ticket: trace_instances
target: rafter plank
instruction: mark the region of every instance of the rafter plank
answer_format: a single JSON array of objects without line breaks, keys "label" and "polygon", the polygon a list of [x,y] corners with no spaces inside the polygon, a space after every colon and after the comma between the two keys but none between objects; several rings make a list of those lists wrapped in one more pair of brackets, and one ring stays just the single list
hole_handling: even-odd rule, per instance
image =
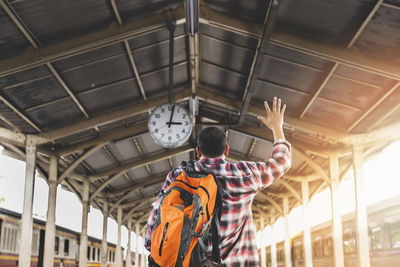
[{"label": "rafter plank", "polygon": [[133,191],[143,187],[149,186],[165,181],[167,173],[165,174],[149,177],[147,177],[145,181],[133,184],[133,185],[122,188],[111,192],[106,194],[109,197],[113,197],[119,194]]},{"label": "rafter plank", "polygon": [[43,131],[30,119],[23,113],[12,104],[4,97],[1,94],[0,96],[0,100],[12,110],[21,118],[35,129],[36,131],[41,132]]},{"label": "rafter plank", "polygon": [[136,63],[134,59],[133,54],[130,48],[129,43],[126,39],[124,42],[124,43],[127,54],[133,71],[138,85],[143,99],[145,101],[147,101],[146,93],[145,92],[138,69],[137,68]]},{"label": "rafter plank", "polygon": [[400,81],[387,91],[376,101],[375,101],[373,105],[363,112],[363,113],[349,128],[345,131],[349,132],[353,129],[361,122],[372,112],[386,99],[394,92],[400,87]]},{"label": "rafter plank", "polygon": [[315,101],[321,92],[324,88],[327,83],[332,76],[335,71],[339,65],[336,61],[326,74],[322,82],[318,88],[315,91],[311,97],[308,101],[305,107],[301,113],[299,118],[303,118],[304,116]]},{"label": "rafter plank", "polygon": [[39,45],[36,39],[33,35],[31,31],[25,27],[21,20],[13,9],[10,3],[9,4],[7,0],[0,0],[0,5],[4,10],[13,22],[25,37],[34,48],[37,49],[39,48]]},{"label": "rafter plank", "polygon": [[51,63],[47,63],[46,65],[51,72],[54,76],[58,82],[71,98],[80,111],[83,113],[86,118],[89,118],[89,116],[86,110],[75,95],[59,74],[55,69]]},{"label": "rafter plank", "polygon": [[244,90],[242,98],[243,103],[240,110],[239,124],[242,124],[244,122],[246,114],[252,98],[252,83],[254,78],[258,75],[262,62],[262,56],[261,52],[264,50],[266,45],[267,45],[274,27],[280,2],[281,1],[269,1],[267,12],[265,16],[263,27],[263,35],[259,38],[254,56],[250,69],[248,77]]},{"label": "rafter plank", "polygon": [[[104,29],[82,36],[70,39],[62,42],[49,45],[38,50],[32,49],[27,49],[18,56],[1,61],[0,68],[0,77],[6,75],[10,74],[57,60],[62,59],[111,45],[139,36],[160,30],[165,28],[165,16],[156,13],[156,15],[135,20],[129,23],[123,25],[113,22]],[[171,10],[178,23],[184,24],[184,11],[183,5],[178,5],[175,9]]]},{"label": "rafter plank", "polygon": [[384,0],[378,0],[373,8],[366,18],[349,43],[347,47],[348,48],[352,47],[369,23],[376,13],[381,6],[383,4]]}]

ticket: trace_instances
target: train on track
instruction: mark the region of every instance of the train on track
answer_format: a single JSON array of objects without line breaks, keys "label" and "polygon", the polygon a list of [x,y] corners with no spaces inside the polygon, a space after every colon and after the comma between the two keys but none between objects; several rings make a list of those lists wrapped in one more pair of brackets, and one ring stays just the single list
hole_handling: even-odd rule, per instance
[{"label": "train on track", "polygon": [[[21,214],[8,210],[0,208],[0,267],[17,267],[18,263],[19,243],[21,231]],[[56,230],[54,260],[54,267],[75,267],[79,265],[79,257],[80,233],[62,227],[56,226]],[[31,267],[39,267],[43,266],[45,226],[46,222],[38,219],[33,219],[33,226],[31,254]],[[101,244],[101,240],[92,237],[88,237],[87,264],[88,267],[96,267],[100,266]],[[107,249],[107,267],[115,267],[116,251],[116,246],[108,242]],[[121,248],[122,253],[123,255],[123,248]]]},{"label": "train on track", "polygon": [[[370,258],[371,267],[393,267],[400,266],[400,197],[394,197],[370,206],[367,208],[368,218]],[[331,220],[311,228],[312,255],[314,267],[330,267],[334,266],[334,258]],[[345,267],[358,267],[357,254],[356,227],[356,221],[355,212],[342,216],[343,242],[343,246],[345,262]],[[291,258],[293,267],[298,267],[305,266],[304,259],[303,234],[301,233],[291,239]],[[277,243],[277,261],[279,267],[285,266],[284,241]],[[270,247],[266,247],[267,259],[267,266],[271,266],[271,256]]]}]

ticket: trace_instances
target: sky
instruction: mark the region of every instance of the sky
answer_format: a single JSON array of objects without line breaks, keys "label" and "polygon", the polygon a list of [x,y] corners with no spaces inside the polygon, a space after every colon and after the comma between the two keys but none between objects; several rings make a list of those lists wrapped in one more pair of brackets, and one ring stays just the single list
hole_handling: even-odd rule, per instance
[{"label": "sky", "polygon": [[[23,207],[24,184],[25,168],[25,162],[20,161],[0,154],[0,199],[5,199],[0,202],[0,207],[22,213]],[[56,213],[56,225],[62,226],[75,231],[80,232],[82,219],[82,205],[77,196],[73,193],[62,189],[59,184],[57,188]],[[34,217],[42,220],[46,220],[46,215],[48,203],[48,186],[44,179],[36,175],[35,181],[33,211]],[[88,218],[88,235],[102,240],[103,215],[101,211],[91,206]],[[114,219],[108,218],[107,241],[116,244],[117,240],[117,232],[118,226]],[[128,230],[123,226],[121,232],[121,244],[126,250],[128,238]],[[136,235],[132,231],[131,240],[131,245],[132,251],[136,251]],[[139,237],[140,248],[143,248],[143,240]]]},{"label": "sky", "polygon": [[[398,160],[400,153],[400,140],[386,147],[378,156],[364,163],[365,194],[369,196],[367,200],[367,205],[375,203],[400,194],[398,188],[400,188],[400,166]],[[0,199],[4,197],[4,201],[0,202],[0,206],[17,212],[22,213],[25,167],[25,163],[0,154]],[[57,189],[56,224],[80,232],[81,229],[82,206],[75,194],[62,189],[60,184]],[[330,196],[329,188],[316,195],[310,200],[310,208],[313,212],[310,221],[311,227],[331,219]],[[348,179],[343,180],[339,188],[339,210],[342,215],[355,210],[354,183],[351,170],[347,175]],[[45,220],[47,207],[48,187],[44,179],[36,177],[35,182],[35,188],[33,210],[35,218]],[[102,232],[103,220],[101,211],[91,206],[88,221],[88,235],[102,239]],[[289,216],[289,235],[293,236],[302,230],[302,207],[298,206],[292,210]],[[115,220],[108,218],[107,241],[117,243],[117,224]],[[277,242],[283,240],[284,235],[283,220],[281,217],[275,224],[275,237]],[[267,226],[263,232],[266,245],[270,244],[271,227]],[[122,227],[121,245],[125,248],[127,247],[127,229]],[[133,232],[131,245],[132,251],[136,251],[135,235]],[[143,241],[140,237],[140,253],[143,247]],[[259,246],[261,233],[259,231],[257,238]]]}]

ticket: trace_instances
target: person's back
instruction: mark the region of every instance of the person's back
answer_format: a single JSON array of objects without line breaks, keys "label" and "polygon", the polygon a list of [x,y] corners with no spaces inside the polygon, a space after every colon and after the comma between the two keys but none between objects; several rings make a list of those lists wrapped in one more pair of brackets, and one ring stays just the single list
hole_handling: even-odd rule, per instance
[{"label": "person's back", "polygon": [[[222,211],[219,231],[222,266],[259,266],[258,253],[255,238],[255,231],[253,223],[251,207],[256,194],[278,179],[289,169],[291,162],[291,146],[284,138],[282,127],[285,105],[281,111],[279,98],[278,104],[275,97],[272,113],[266,103],[266,108],[268,115],[268,119],[258,118],[273,131],[275,140],[271,157],[264,162],[244,162],[230,163],[225,160],[225,156],[228,155],[229,150],[224,132],[217,128],[211,127],[204,129],[198,136],[197,154],[200,158],[199,162],[212,170],[218,179],[225,193],[222,203]],[[154,220],[160,204],[159,197],[149,219],[145,243],[146,249],[150,250],[150,244]],[[162,196],[170,184],[180,173],[183,168],[179,166],[169,173],[160,194]]]}]

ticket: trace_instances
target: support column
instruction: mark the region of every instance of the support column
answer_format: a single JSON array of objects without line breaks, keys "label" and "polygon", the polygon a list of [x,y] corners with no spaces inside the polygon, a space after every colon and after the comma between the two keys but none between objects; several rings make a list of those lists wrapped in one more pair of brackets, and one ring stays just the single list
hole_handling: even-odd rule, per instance
[{"label": "support column", "polygon": [[288,222],[289,208],[289,201],[288,197],[284,197],[283,199],[283,203],[284,223],[284,241],[285,261],[285,266],[287,267],[291,267],[291,256],[290,239]]},{"label": "support column", "polygon": [[89,181],[90,180],[86,179],[83,182],[83,188],[82,203],[83,207],[82,216],[82,223],[80,239],[79,261],[79,266],[82,267],[86,267],[87,265],[87,250],[88,240],[87,229],[88,223],[89,201]]},{"label": "support column", "polygon": [[309,215],[309,185],[307,180],[302,180],[301,185],[302,192],[303,208],[303,220],[304,226],[303,237],[304,255],[305,263],[305,267],[312,267],[313,265],[312,259],[311,238],[310,228]]},{"label": "support column", "polygon": [[54,263],[54,247],[56,230],[55,225],[56,198],[57,190],[57,157],[54,155],[50,155],[49,178],[49,188],[48,203],[47,218],[45,232],[44,254],[43,261],[43,267],[53,267]]},{"label": "support column", "polygon": [[102,240],[101,259],[101,267],[106,267],[107,263],[107,236],[108,218],[108,202],[106,199],[103,203],[103,227]]},{"label": "support column", "polygon": [[127,250],[126,263],[126,267],[131,267],[131,237],[132,223],[131,219],[129,219],[128,226],[128,237]]},{"label": "support column", "polygon": [[265,224],[264,219],[261,215],[260,219],[261,237],[261,267],[266,267],[266,258],[265,241],[264,234]]},{"label": "support column", "polygon": [[338,198],[339,176],[339,163],[337,155],[332,155],[329,157],[330,163],[330,176],[331,182],[330,186],[331,194],[332,218],[333,237],[334,259],[335,265],[333,266],[340,267],[344,267],[343,239],[342,226],[342,222],[340,213],[338,207]]},{"label": "support column", "polygon": [[355,192],[356,210],[357,248],[357,253],[359,265],[360,266],[370,267],[369,245],[368,234],[368,227],[367,214],[365,202],[365,198],[363,184],[363,148],[359,146],[353,146],[353,162],[354,174]]},{"label": "support column", "polygon": [[272,209],[270,215],[271,234],[271,263],[272,267],[277,267],[277,254],[275,229],[275,211],[276,210]]},{"label": "support column", "polygon": [[135,261],[135,266],[139,266],[139,247],[140,247],[139,243],[140,229],[140,225],[138,221],[136,224],[135,230],[136,240],[136,244]]},{"label": "support column", "polygon": [[32,214],[34,191],[35,178],[36,158],[36,146],[29,134],[26,139],[26,165],[25,178],[24,197],[24,201],[22,217],[22,221],[20,247],[19,254],[18,267],[30,267],[31,253],[32,231]]},{"label": "support column", "polygon": [[[141,261],[141,265],[139,266],[144,267],[145,267],[145,257],[144,250],[144,246],[141,247],[142,254]],[[141,234],[144,238],[145,235],[145,230],[144,228]]]},{"label": "support column", "polygon": [[116,267],[120,267],[122,266],[122,262],[121,245],[121,235],[122,217],[122,208],[120,207],[118,207],[117,213],[117,217],[118,231],[117,235],[116,254]]}]

